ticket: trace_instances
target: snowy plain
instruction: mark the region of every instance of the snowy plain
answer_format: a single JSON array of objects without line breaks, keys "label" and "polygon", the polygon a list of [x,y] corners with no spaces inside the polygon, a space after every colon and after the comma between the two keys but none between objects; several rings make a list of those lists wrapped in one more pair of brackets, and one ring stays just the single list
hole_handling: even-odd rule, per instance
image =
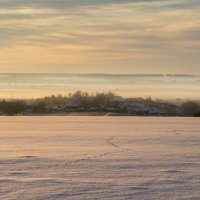
[{"label": "snowy plain", "polygon": [[142,200],[146,199],[151,200],[200,200],[200,122],[198,118],[132,117],[89,117],[67,116],[65,117],[0,117],[0,199],[5,200],[62,200],[66,199],[73,200],[126,200],[131,199]]}]

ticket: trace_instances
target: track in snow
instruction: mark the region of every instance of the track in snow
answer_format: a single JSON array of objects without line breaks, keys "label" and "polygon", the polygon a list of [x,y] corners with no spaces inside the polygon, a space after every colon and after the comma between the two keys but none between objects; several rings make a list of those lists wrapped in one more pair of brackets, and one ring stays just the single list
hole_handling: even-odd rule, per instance
[{"label": "track in snow", "polygon": [[114,141],[113,143],[114,138],[115,138],[117,137],[113,136],[105,140],[107,144],[111,146],[116,149],[118,150],[108,152],[106,153],[99,154],[91,156],[86,156],[88,157],[78,159],[71,161],[65,163],[65,165],[67,165],[75,163],[84,161],[94,159],[100,158],[111,154],[116,154],[116,153],[128,151],[128,149],[124,148],[123,148],[115,143]]}]

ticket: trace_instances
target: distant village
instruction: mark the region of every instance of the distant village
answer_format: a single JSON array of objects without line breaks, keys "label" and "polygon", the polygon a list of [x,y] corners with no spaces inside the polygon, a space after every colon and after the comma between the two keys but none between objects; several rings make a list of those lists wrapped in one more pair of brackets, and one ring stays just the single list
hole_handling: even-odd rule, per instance
[{"label": "distant village", "polygon": [[100,115],[123,116],[195,116],[200,117],[200,103],[195,101],[186,101],[179,105],[162,100],[152,100],[151,97],[143,98],[125,98],[117,95],[111,92],[106,92],[91,94],[86,92],[78,91],[72,94],[71,93],[66,96],[60,95],[54,95],[40,99],[20,100],[0,100],[0,115],[20,115],[24,116],[45,115]]}]

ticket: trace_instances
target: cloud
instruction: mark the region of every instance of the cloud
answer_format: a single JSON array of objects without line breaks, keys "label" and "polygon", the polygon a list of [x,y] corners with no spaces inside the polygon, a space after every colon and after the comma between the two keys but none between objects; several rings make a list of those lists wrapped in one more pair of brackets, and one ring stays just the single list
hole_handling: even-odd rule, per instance
[{"label": "cloud", "polygon": [[199,52],[200,14],[199,12],[200,4],[199,0],[123,0],[51,0],[0,0],[0,49],[10,48],[17,49],[23,47],[28,53],[30,48],[43,48],[43,52],[52,50],[57,58],[63,55],[63,65],[65,61],[64,55],[67,55],[75,60],[85,57],[89,64],[91,56],[95,57],[96,62],[102,62],[102,60],[109,60],[114,65],[116,59],[121,60],[127,59],[129,63],[134,63],[134,59],[158,58],[174,56],[179,60],[181,55],[185,56],[188,51],[196,53]]},{"label": "cloud", "polygon": [[63,10],[74,9],[78,9],[82,7],[94,7],[101,6],[118,5],[133,4],[137,5],[138,4],[144,6],[142,7],[147,7],[155,9],[181,9],[185,8],[186,9],[195,7],[200,6],[200,2],[197,0],[191,0],[189,1],[185,0],[179,1],[181,0],[122,0],[70,0],[41,0],[43,1],[37,0],[8,0],[10,1],[4,0],[0,0],[0,8],[3,9],[21,9],[25,8],[46,9],[52,9]]},{"label": "cloud", "polygon": [[10,0],[8,1],[4,0],[0,0],[0,4],[1,8],[15,8],[28,7],[45,8],[58,8],[65,9],[65,6],[70,7],[90,6],[95,6],[109,4],[117,4],[134,3],[138,3],[145,2],[149,3],[156,2],[160,2],[157,0],[122,0],[124,1],[118,0],[76,0],[58,0],[60,1],[54,0],[41,0],[43,1],[37,0]]}]

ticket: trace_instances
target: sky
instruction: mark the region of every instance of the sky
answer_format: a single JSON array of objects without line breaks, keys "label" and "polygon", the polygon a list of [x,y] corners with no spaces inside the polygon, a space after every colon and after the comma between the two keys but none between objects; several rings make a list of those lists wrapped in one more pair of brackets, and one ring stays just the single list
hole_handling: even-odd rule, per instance
[{"label": "sky", "polygon": [[123,73],[127,74],[132,73],[175,73],[200,75],[200,0],[0,0],[0,72],[23,73],[31,72],[40,73]]}]

